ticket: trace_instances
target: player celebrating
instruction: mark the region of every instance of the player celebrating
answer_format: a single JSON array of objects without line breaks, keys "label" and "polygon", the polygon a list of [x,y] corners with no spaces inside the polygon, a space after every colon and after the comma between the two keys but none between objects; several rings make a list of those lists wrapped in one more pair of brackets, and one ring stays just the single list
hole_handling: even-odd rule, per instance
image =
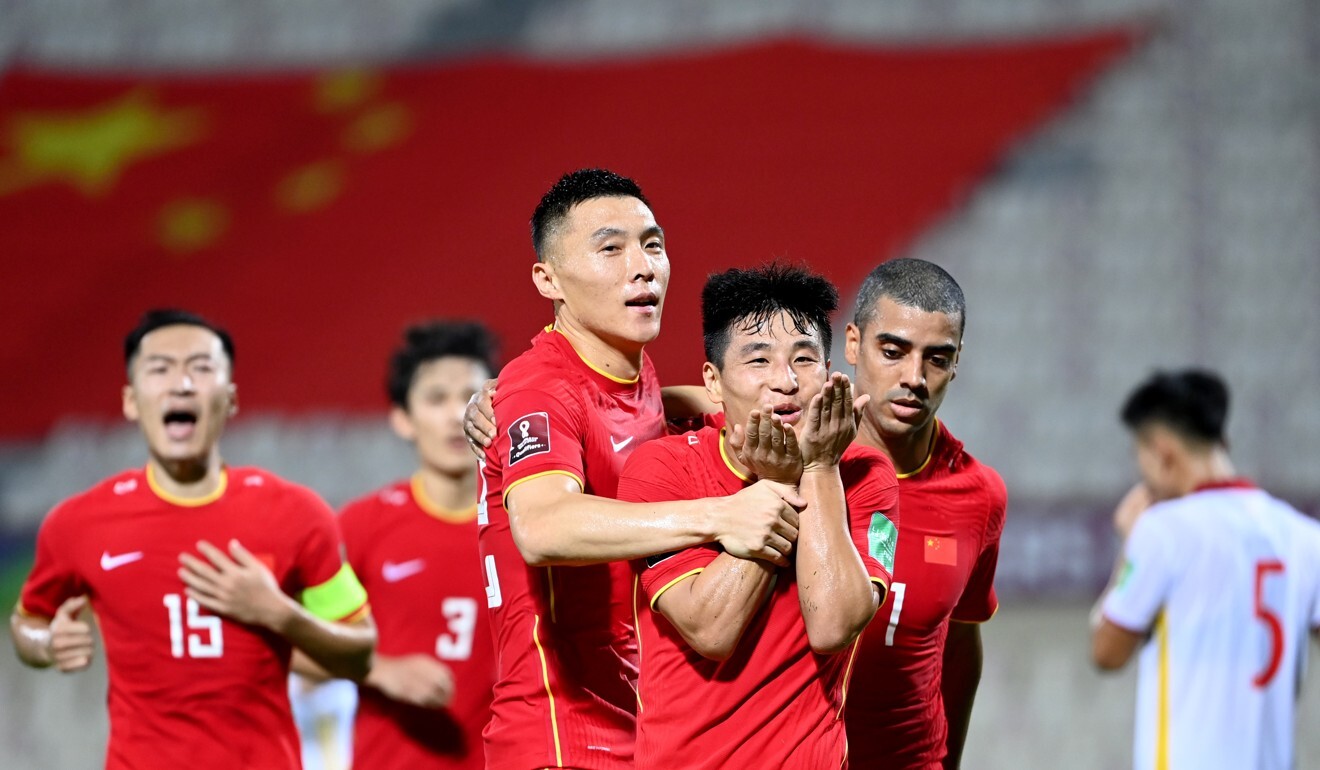
[{"label": "player celebrating", "polygon": [[800,269],[772,265],[758,270],[731,270],[710,278],[703,292],[703,324],[707,361],[703,368],[706,391],[732,426],[748,421],[744,441],[727,442],[724,431],[711,427],[645,444],[630,458],[619,484],[620,499],[647,503],[732,494],[752,483],[753,474],[799,484],[807,508],[802,510],[793,566],[781,570],[768,562],[740,559],[711,544],[635,562],[643,591],[637,596],[642,655],[637,754],[637,768],[837,768],[846,766],[847,750],[842,714],[850,654],[846,654],[871,619],[888,585],[896,538],[897,485],[890,460],[873,449],[850,444],[856,430],[850,383],[842,374],[828,378],[829,315],[837,306],[837,293],[829,281]]},{"label": "player celebrating", "polygon": [[735,556],[763,558],[781,565],[795,535],[797,493],[785,486],[764,481],[730,499],[635,506],[613,500],[622,463],[637,446],[661,434],[664,426],[658,382],[643,347],[658,335],[669,271],[663,233],[636,183],[604,170],[582,170],[565,175],[544,195],[531,220],[537,260],[531,274],[540,294],[553,302],[555,322],[533,340],[532,348],[506,365],[493,404],[499,432],[485,454],[479,515],[481,553],[499,667],[486,739],[487,768],[502,770],[562,767],[608,770],[632,766],[636,702],[636,654],[631,605],[632,576],[626,560],[716,540]]},{"label": "player celebrating", "polygon": [[870,397],[855,441],[888,454],[897,470],[902,518],[892,588],[857,656],[846,714],[852,767],[891,770],[958,768],[983,658],[978,624],[989,619],[998,608],[993,583],[1006,507],[1006,490],[997,472],[973,458],[935,416],[956,373],[965,322],[965,301],[959,285],[939,266],[917,259],[898,259],[881,264],[868,275],[859,291],[855,320],[846,327],[845,356],[855,369],[857,391]]},{"label": "player celebrating", "polygon": [[361,687],[354,741],[354,767],[477,770],[484,767],[481,732],[488,719],[495,666],[477,550],[477,469],[462,432],[462,414],[467,401],[493,373],[493,340],[479,323],[433,323],[410,327],[390,362],[387,387],[393,407],[389,418],[396,434],[415,445],[420,467],[410,480],[397,483],[346,506],[340,517],[349,561],[369,592],[379,630],[378,650],[370,673]]},{"label": "player celebrating", "polygon": [[150,455],[145,469],[124,472],[57,506],[39,529],[36,559],[10,624],[17,652],[27,665],[73,671],[88,667],[94,650],[91,627],[78,616],[88,605],[95,609],[107,655],[111,728],[106,767],[299,768],[299,742],[290,713],[286,682],[291,647],[298,647],[335,675],[360,679],[366,672],[376,633],[366,613],[366,596],[350,567],[341,562],[339,534],[331,510],[311,492],[259,469],[225,467],[218,451],[219,437],[237,402],[231,375],[235,349],[228,334],[198,316],[178,310],[149,311],[124,340],[129,383],[123,389],[123,414],[140,426]]},{"label": "player celebrating", "polygon": [[1141,646],[1134,758],[1134,768],[1251,768],[1281,770],[1294,767],[1295,695],[1305,661],[1307,632],[1320,628],[1320,525],[1236,475],[1227,451],[1224,432],[1230,398],[1222,379],[1209,372],[1156,373],[1131,393],[1121,412],[1122,421],[1134,433],[1136,457],[1144,487],[1126,499],[1127,506],[1143,495],[1156,502],[1135,520],[1093,634],[1093,657],[1101,669],[1120,669]]}]

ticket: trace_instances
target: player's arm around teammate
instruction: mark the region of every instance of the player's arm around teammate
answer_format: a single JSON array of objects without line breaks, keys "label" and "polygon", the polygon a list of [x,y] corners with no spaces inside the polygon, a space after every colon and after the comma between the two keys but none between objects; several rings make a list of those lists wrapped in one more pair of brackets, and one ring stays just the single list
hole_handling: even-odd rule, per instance
[{"label": "player's arm around teammate", "polygon": [[[265,628],[286,639],[333,676],[360,681],[368,674],[376,638],[375,626],[368,615],[339,623],[319,617],[281,590],[270,570],[236,540],[230,540],[227,552],[206,541],[199,541],[196,548],[203,558],[186,553],[180,555],[179,577],[185,582],[187,595],[206,608],[240,622]],[[351,586],[326,585],[322,590],[362,590],[353,576]]]}]

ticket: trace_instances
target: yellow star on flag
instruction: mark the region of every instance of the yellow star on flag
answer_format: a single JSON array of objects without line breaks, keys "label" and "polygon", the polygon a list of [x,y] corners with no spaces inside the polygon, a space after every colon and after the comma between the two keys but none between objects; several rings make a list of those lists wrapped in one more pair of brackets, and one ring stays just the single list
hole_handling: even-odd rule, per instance
[{"label": "yellow star on flag", "polygon": [[151,94],[143,89],[136,89],[115,100],[80,111],[16,113],[8,117],[3,127],[4,142],[11,150],[8,156],[0,160],[0,196],[36,185],[64,182],[73,186],[89,197],[100,197],[109,192],[125,169],[140,159],[165,153],[196,142],[201,136],[202,121],[199,111],[194,109],[166,109],[155,103]]}]

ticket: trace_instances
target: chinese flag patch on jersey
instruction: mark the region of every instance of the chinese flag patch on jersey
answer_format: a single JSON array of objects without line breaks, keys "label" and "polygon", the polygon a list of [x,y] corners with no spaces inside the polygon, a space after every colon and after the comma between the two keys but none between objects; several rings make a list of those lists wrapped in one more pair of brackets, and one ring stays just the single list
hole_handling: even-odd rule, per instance
[{"label": "chinese flag patch on jersey", "polygon": [[952,566],[957,566],[957,541],[953,538],[933,536],[925,536],[924,541],[924,561],[928,563]]},{"label": "chinese flag patch on jersey", "polygon": [[550,435],[547,412],[537,412],[528,414],[514,421],[507,432],[510,440],[509,461],[510,466],[534,455],[550,452]]}]

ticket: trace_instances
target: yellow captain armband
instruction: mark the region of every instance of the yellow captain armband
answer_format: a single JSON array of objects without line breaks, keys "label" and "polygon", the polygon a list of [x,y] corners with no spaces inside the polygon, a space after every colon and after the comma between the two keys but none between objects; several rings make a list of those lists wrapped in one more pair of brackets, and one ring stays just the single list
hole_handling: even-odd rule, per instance
[{"label": "yellow captain armband", "polygon": [[365,608],[367,601],[367,593],[349,564],[345,563],[333,577],[319,585],[306,589],[301,596],[301,603],[312,614],[325,620],[338,621],[349,619]]}]

